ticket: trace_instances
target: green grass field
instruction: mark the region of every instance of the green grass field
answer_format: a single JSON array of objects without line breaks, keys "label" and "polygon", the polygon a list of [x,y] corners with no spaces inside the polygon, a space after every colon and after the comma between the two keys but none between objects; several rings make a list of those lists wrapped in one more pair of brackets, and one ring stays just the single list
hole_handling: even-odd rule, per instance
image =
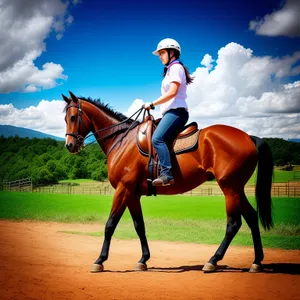
[{"label": "green grass field", "polygon": [[[292,171],[286,171],[276,170],[275,168],[274,172],[273,181],[275,183],[286,183],[293,180],[294,178],[294,172]],[[253,175],[251,177],[248,182],[248,184],[252,184],[251,185],[255,184],[256,176],[256,170]]]},{"label": "green grass field", "polygon": [[[225,232],[226,220],[224,197],[218,196],[200,197],[186,196],[160,196],[156,197],[142,197],[142,203],[147,233],[149,240],[158,240],[188,242],[208,244],[219,244],[223,238]],[[0,192],[0,219],[49,221],[83,223],[99,223],[99,232],[91,232],[90,235],[103,235],[104,225],[108,217],[111,205],[112,196],[70,195],[8,192]],[[261,230],[264,247],[291,249],[300,249],[300,198],[273,198],[275,228],[268,232]],[[114,236],[121,239],[137,239],[130,214],[126,211],[117,228]],[[233,242],[234,245],[252,245],[251,233],[244,221],[242,227]],[[254,199],[249,197],[249,200],[253,203]],[[71,233],[82,234],[78,232]]]}]

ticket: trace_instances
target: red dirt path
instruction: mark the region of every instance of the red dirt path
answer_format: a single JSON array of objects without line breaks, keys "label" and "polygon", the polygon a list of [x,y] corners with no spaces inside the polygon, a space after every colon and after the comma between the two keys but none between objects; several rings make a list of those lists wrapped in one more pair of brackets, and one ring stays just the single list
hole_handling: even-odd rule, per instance
[{"label": "red dirt path", "polygon": [[201,271],[202,266],[216,250],[217,246],[199,245],[184,243],[170,243],[155,241],[149,243],[152,256],[148,264],[149,272],[130,272],[141,256],[139,241],[135,240],[126,241],[113,239],[109,260],[104,264],[106,272],[91,274],[89,270],[94,261],[98,256],[102,243],[102,238],[83,235],[66,234],[60,231],[97,231],[102,230],[103,226],[97,225],[70,224],[35,222],[26,221],[22,222],[0,221],[0,299],[125,299],[267,299],[300,299],[300,251],[296,250],[290,251],[265,249],[265,260],[266,272],[258,274],[251,274],[245,271],[251,265],[253,258],[253,249],[249,247],[230,247],[222,263],[229,267],[213,274],[206,274]]}]

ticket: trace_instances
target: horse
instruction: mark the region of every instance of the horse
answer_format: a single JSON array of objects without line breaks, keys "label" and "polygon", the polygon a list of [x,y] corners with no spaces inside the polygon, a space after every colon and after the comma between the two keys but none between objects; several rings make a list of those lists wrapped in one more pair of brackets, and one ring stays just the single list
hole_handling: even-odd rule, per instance
[{"label": "horse", "polygon": [[[214,176],[225,197],[227,220],[226,230],[224,238],[214,255],[207,261],[202,270],[206,272],[214,272],[218,269],[217,263],[222,260],[229,245],[241,227],[243,217],[251,231],[254,248],[254,260],[248,272],[262,272],[264,255],[259,226],[259,218],[265,230],[269,230],[273,225],[271,190],[274,164],[271,151],[267,143],[262,139],[248,134],[234,127],[220,124],[216,124],[201,129],[198,137],[197,146],[194,150],[179,155],[171,154],[172,169],[176,184],[157,188],[157,194],[166,195],[182,194],[195,188]],[[91,268],[91,272],[100,272],[104,270],[103,264],[108,258],[111,239],[120,219],[127,207],[132,217],[136,232],[140,240],[142,256],[133,269],[137,271],[147,271],[147,262],[150,258],[150,252],[146,235],[145,226],[140,200],[142,195],[147,195],[148,183],[148,158],[140,154],[136,142],[137,128],[143,123],[127,117],[99,101],[89,98],[77,97],[70,91],[70,98],[62,95],[65,102],[66,141],[65,146],[70,153],[75,154],[84,146],[84,140],[90,132],[94,134],[100,147],[107,157],[107,166],[109,183],[115,188],[111,210],[106,224],[103,245],[99,256]],[[255,194],[257,210],[255,210],[249,202],[243,189],[257,167]]]}]

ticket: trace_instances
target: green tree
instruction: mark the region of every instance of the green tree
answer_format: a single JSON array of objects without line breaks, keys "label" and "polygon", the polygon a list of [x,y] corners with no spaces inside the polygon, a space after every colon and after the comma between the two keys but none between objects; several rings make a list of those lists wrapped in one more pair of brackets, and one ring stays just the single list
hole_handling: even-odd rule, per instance
[{"label": "green tree", "polygon": [[46,166],[42,167],[41,167],[35,170],[35,173],[32,174],[32,180],[34,184],[53,184],[58,183],[58,179],[50,172]]}]

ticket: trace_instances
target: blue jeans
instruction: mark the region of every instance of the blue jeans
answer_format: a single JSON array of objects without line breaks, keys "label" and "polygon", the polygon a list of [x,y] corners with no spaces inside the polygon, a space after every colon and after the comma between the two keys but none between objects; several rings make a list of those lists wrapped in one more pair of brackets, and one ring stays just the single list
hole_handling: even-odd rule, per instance
[{"label": "blue jeans", "polygon": [[172,177],[171,166],[172,168],[170,155],[168,147],[166,143],[172,142],[183,128],[189,118],[189,114],[187,110],[183,108],[178,108],[176,109],[172,109],[166,112],[163,116],[157,127],[154,132],[152,139],[152,143],[157,153],[160,162],[161,170],[161,175],[165,175],[168,177]]}]

